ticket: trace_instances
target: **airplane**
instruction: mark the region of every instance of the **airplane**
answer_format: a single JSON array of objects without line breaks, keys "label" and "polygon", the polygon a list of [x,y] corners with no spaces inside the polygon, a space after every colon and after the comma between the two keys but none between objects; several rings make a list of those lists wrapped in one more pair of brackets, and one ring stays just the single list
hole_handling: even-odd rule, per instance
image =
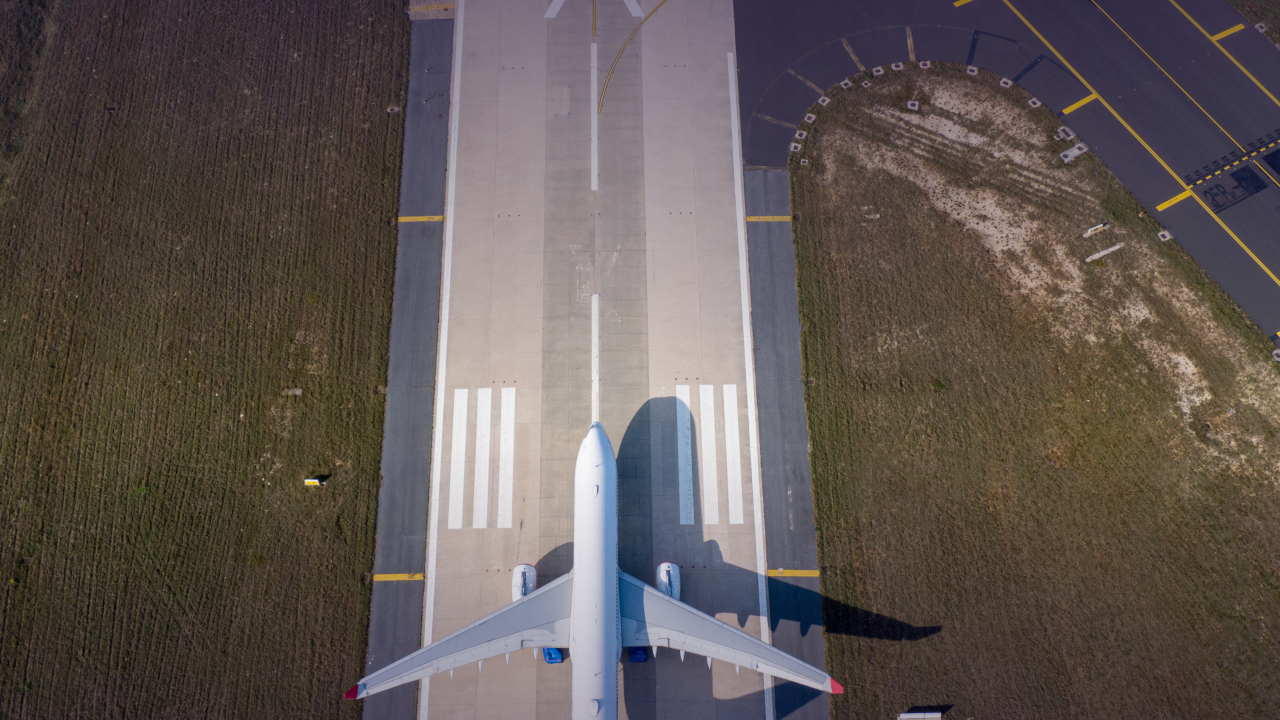
[{"label": "airplane", "polygon": [[573,720],[616,719],[618,700],[618,665],[623,647],[666,647],[679,651],[682,661],[687,651],[729,663],[829,693],[842,694],[843,687],[823,671],[801,661],[751,635],[679,601],[679,566],[665,561],[657,567],[658,588],[654,588],[618,569],[617,466],[612,445],[601,423],[594,422],[583,439],[576,460],[574,486],[574,565],[570,572],[536,590],[536,570],[526,563],[512,570],[512,602],[493,613],[361,679],[344,697],[355,700],[410,682],[477,661],[481,670],[486,659],[525,648],[568,648],[571,667],[571,715]]}]

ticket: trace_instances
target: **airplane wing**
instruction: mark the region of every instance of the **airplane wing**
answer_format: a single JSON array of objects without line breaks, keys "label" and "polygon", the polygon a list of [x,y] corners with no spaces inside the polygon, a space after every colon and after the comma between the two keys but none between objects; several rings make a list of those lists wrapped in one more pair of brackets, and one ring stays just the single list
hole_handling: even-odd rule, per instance
[{"label": "airplane wing", "polygon": [[572,577],[570,572],[536,591],[362,679],[347,693],[346,698],[360,698],[466,664],[523,648],[550,647],[566,647],[569,643]]},{"label": "airplane wing", "polygon": [[690,652],[731,663],[826,692],[841,693],[843,688],[822,670],[798,660],[761,640],[672,598],[625,573],[620,572],[620,612],[622,619],[622,646],[662,646]]}]

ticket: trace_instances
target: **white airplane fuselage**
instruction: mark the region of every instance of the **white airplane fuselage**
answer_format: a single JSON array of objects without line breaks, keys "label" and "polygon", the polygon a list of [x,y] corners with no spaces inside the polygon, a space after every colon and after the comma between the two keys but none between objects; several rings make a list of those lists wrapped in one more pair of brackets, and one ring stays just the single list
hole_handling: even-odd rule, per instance
[{"label": "white airplane fuselage", "polygon": [[617,503],[617,467],[612,446],[601,424],[594,422],[581,444],[576,462],[574,482],[574,571],[570,627],[571,703],[573,720],[612,719],[617,717],[618,688],[617,667],[621,652],[621,632],[619,598]]}]

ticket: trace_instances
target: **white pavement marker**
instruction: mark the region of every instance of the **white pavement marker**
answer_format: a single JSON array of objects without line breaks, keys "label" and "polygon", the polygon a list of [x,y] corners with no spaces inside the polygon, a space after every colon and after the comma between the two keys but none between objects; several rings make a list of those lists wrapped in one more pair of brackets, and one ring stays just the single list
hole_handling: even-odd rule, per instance
[{"label": "white pavement marker", "polygon": [[680,525],[692,525],[694,520],[692,477],[691,414],[689,405],[690,393],[688,385],[676,385],[676,429],[679,488]]},{"label": "white pavement marker", "polygon": [[702,461],[703,472],[700,479],[703,499],[703,524],[710,525],[719,524],[719,511],[718,474],[715,425],[715,385],[700,385],[700,424],[699,431],[701,439]]},{"label": "white pavement marker", "polygon": [[491,428],[492,388],[479,388],[476,394],[477,405],[476,422],[476,437],[474,471],[473,506],[472,528],[487,528],[489,501]]},{"label": "white pavement marker", "polygon": [[[591,54],[590,61],[591,84],[590,130],[591,152],[591,191],[598,191],[599,164],[598,143],[599,139],[598,84],[598,64],[597,43],[590,43]],[[596,307],[596,299],[593,299],[593,312]],[[594,413],[592,417],[598,420],[598,413]]]},{"label": "white pavement marker", "polygon": [[730,524],[744,524],[742,489],[741,447],[739,433],[737,391],[735,384],[727,384],[722,386],[723,396],[725,448],[729,519]]},{"label": "white pavement marker", "polygon": [[455,389],[454,398],[449,490],[448,529],[462,528],[466,438],[466,424],[468,409],[468,390],[464,388]]},{"label": "white pavement marker", "polygon": [[594,293],[591,297],[591,331],[592,335],[591,342],[591,401],[592,405],[591,414],[592,422],[598,422],[600,418],[600,388],[599,365],[600,354],[599,347],[599,295]]},{"label": "white pavement marker", "polygon": [[498,499],[497,528],[512,528],[512,522],[515,416],[516,387],[504,387],[501,391],[498,486]]}]

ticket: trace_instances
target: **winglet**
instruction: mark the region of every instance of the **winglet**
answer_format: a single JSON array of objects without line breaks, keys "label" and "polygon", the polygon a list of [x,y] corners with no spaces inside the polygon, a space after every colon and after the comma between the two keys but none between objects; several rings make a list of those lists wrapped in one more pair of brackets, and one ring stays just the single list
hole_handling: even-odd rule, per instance
[{"label": "winglet", "polygon": [[344,696],[344,699],[357,699],[361,690],[361,686],[358,684],[347,691]]},{"label": "winglet", "polygon": [[844,690],[843,686],[836,681],[835,681],[833,677],[830,681],[830,688],[829,692],[832,694],[843,694]]}]

